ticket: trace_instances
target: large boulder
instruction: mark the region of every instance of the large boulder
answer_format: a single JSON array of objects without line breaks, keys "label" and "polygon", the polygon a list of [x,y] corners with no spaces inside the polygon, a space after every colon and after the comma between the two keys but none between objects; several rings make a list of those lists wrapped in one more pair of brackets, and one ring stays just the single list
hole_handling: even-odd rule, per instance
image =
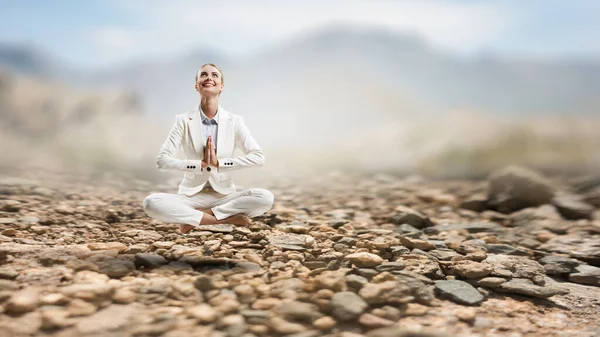
[{"label": "large boulder", "polygon": [[528,207],[532,207],[550,203],[554,197],[555,189],[551,183],[540,174],[528,168],[517,166],[509,166],[493,172],[489,177],[488,202],[489,207],[503,213],[511,213]]}]

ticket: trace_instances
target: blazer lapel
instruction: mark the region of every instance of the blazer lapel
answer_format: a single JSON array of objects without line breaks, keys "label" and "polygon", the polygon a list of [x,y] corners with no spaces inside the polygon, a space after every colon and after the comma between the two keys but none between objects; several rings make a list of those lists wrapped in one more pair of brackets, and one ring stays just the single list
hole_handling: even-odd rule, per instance
[{"label": "blazer lapel", "polygon": [[233,139],[233,132],[231,132],[231,117],[228,111],[219,106],[218,118],[217,145],[217,158],[223,158],[230,155],[224,153],[227,146]]},{"label": "blazer lapel", "polygon": [[204,159],[204,149],[205,145],[203,142],[203,135],[202,120],[199,109],[197,107],[196,109],[191,111],[191,112],[188,116],[188,124],[189,136],[192,141],[192,146],[195,152],[200,159]]}]

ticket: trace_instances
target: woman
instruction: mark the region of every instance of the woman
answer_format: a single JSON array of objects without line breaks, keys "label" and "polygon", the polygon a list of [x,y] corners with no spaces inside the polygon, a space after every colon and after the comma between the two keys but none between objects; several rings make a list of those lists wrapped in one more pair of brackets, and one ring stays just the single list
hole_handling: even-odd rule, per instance
[{"label": "woman", "polygon": [[[249,224],[249,217],[260,216],[272,208],[274,196],[270,191],[260,188],[252,188],[238,192],[230,175],[230,171],[264,165],[265,158],[262,150],[245,125],[242,117],[227,111],[219,105],[219,97],[224,87],[223,73],[219,67],[213,64],[205,64],[197,71],[195,79],[195,88],[201,97],[199,106],[187,112],[177,115],[173,126],[157,157],[157,166],[159,170],[176,170],[185,172],[176,194],[154,193],[146,197],[143,202],[144,211],[152,218],[165,222],[180,224],[179,229],[184,235],[199,225],[222,224],[231,224],[244,226]],[[183,148],[186,159],[175,159],[179,147]],[[244,156],[233,156],[235,148],[243,150]]]}]

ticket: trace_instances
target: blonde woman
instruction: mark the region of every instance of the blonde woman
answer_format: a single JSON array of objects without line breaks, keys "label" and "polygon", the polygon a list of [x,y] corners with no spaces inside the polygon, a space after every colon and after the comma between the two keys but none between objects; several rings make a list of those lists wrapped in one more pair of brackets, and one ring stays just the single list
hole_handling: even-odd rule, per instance
[{"label": "blonde woman", "polygon": [[[196,108],[176,116],[176,120],[157,157],[157,166],[160,171],[171,170],[183,171],[184,175],[176,194],[162,193],[154,193],[146,197],[143,202],[144,211],[151,217],[160,221],[179,224],[180,230],[184,235],[198,225],[229,224],[244,226],[249,224],[249,218],[264,214],[272,208],[274,197],[273,193],[263,188],[254,188],[238,191],[230,175],[231,171],[264,165],[265,157],[262,150],[246,126],[241,116],[229,112],[219,105],[219,97],[224,87],[223,73],[219,67],[213,64],[205,64],[197,72],[195,78],[195,88],[200,97],[200,103]],[[175,155],[181,146],[186,159],[176,159]],[[241,149],[245,155],[234,156],[235,148]]]}]

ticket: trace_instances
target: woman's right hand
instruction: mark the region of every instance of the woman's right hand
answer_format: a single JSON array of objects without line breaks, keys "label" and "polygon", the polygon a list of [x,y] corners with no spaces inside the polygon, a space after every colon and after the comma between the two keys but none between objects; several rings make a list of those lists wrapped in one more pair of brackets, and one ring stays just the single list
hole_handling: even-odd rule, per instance
[{"label": "woman's right hand", "polygon": [[205,145],[204,152],[204,157],[201,164],[203,169],[209,166],[211,162],[212,158],[211,157],[211,151],[210,147],[211,137],[209,136],[207,140],[206,147]]}]

